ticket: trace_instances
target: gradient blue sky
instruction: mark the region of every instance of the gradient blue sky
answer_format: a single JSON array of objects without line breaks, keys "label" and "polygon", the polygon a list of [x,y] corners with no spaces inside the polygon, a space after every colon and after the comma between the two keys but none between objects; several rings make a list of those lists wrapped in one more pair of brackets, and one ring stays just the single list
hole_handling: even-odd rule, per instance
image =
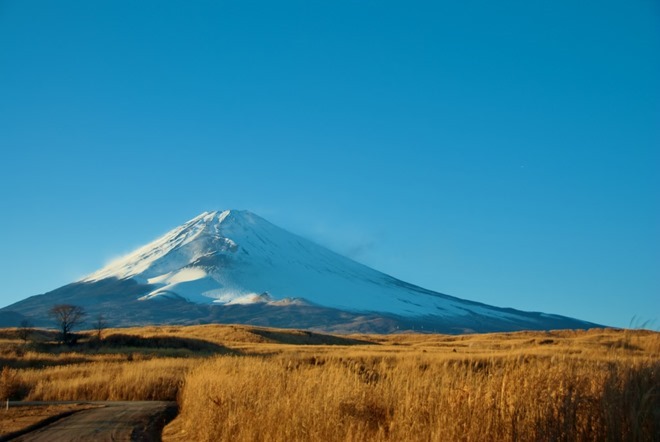
[{"label": "gradient blue sky", "polygon": [[99,268],[109,260],[151,240],[207,209],[243,208],[386,273],[430,289],[494,305],[562,314],[618,327],[660,318],[660,6],[656,0],[606,1],[433,1],[429,2],[345,1],[56,1],[0,0],[0,306],[59,287]]}]

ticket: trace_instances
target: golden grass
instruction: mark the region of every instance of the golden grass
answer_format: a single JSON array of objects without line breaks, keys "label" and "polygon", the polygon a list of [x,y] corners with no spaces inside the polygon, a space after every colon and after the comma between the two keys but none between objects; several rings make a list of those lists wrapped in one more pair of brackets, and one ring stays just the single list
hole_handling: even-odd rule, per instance
[{"label": "golden grass", "polygon": [[442,335],[360,335],[335,337],[307,332],[240,326],[205,325],[132,328],[105,331],[106,340],[100,344],[81,338],[82,344],[73,348],[50,346],[45,342],[24,346],[8,331],[0,332],[0,366],[7,367],[0,378],[0,392],[5,388],[29,400],[178,400],[181,414],[165,431],[165,440],[390,440],[450,441],[454,440],[660,440],[660,332],[601,329],[585,331],[528,332],[454,336]]},{"label": "golden grass", "polygon": [[658,434],[658,385],[660,377],[658,360],[640,359],[633,361],[593,361],[575,357],[506,356],[454,358],[436,354],[396,355],[377,357],[351,352],[348,356],[294,357],[220,357],[206,363],[187,376],[181,398],[180,432],[190,440],[393,440],[443,441],[448,440],[650,440]]},{"label": "golden grass", "polygon": [[77,364],[41,369],[28,369],[20,372],[21,380],[29,392],[24,400],[54,401],[70,400],[176,400],[178,390],[186,373],[197,362],[193,359],[169,358],[154,359],[128,362],[99,362],[84,364]]}]

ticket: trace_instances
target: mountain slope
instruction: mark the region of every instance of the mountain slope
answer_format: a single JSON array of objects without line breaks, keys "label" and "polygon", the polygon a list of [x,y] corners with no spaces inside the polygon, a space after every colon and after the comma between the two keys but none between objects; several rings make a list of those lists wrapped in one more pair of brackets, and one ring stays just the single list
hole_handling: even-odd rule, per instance
[{"label": "mountain slope", "polygon": [[205,212],[154,241],[77,282],[46,294],[19,302],[0,311],[31,317],[34,322],[45,321],[46,306],[65,302],[85,306],[91,313],[102,312],[116,325],[155,323],[236,322],[342,331],[390,331],[405,329],[422,329],[449,332],[566,328],[585,328],[595,325],[563,317],[498,308],[430,291],[404,282],[365,266],[282,229],[250,212],[249,211]]}]

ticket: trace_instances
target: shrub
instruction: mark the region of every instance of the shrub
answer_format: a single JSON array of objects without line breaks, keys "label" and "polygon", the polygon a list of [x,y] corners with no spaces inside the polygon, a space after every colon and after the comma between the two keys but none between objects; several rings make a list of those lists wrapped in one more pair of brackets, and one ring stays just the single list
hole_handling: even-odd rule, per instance
[{"label": "shrub", "polygon": [[27,395],[26,386],[21,380],[17,371],[6,366],[5,366],[0,373],[0,400],[16,400],[21,399]]}]

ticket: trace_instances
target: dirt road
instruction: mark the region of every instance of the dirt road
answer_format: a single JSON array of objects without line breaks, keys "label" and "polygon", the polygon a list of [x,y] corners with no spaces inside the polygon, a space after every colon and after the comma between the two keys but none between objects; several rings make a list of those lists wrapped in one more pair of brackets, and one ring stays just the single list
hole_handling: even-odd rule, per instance
[{"label": "dirt road", "polygon": [[175,402],[153,401],[119,401],[117,402],[91,402],[103,406],[98,408],[80,411],[48,425],[13,439],[13,441],[45,441],[49,442],[86,441],[102,442],[107,441],[160,441],[162,429],[176,414],[177,406]]}]

